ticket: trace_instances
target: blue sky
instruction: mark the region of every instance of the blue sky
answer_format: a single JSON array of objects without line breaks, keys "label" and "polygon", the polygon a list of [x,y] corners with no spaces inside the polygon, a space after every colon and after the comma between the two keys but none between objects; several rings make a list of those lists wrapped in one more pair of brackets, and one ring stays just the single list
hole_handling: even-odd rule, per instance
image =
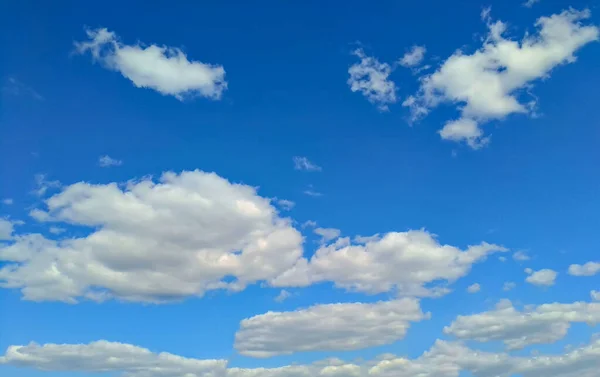
[{"label": "blue sky", "polygon": [[[451,2],[433,1],[413,2],[288,2],[168,3],[150,6],[144,2],[16,2],[1,4],[3,42],[0,116],[0,369],[10,376],[106,375],[137,377],[264,375],[409,376],[421,371],[423,377],[494,376],[593,376],[589,366],[599,360],[600,290],[597,230],[600,223],[599,116],[596,108],[600,85],[598,37],[600,11],[598,1],[539,0],[525,7],[520,1]],[[227,369],[212,365],[200,368],[183,361],[164,361],[161,351],[191,359],[228,361]],[[553,357],[579,348],[585,356],[560,369],[552,367]],[[501,355],[502,363],[495,365],[485,355]],[[468,361],[471,354],[484,362],[478,368]],[[544,370],[537,355],[550,355]],[[299,369],[263,369],[294,365]],[[436,363],[443,358],[451,371]]]}]

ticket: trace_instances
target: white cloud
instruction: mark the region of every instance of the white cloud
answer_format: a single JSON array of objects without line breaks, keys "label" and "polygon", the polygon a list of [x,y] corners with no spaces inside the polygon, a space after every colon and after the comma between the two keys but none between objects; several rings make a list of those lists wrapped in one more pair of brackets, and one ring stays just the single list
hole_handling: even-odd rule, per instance
[{"label": "white cloud", "polygon": [[503,291],[509,291],[515,288],[516,287],[516,283],[512,282],[505,282],[503,286]]},{"label": "white cloud", "polygon": [[222,66],[208,64],[197,61],[190,61],[184,52],[180,48],[154,45],[144,46],[140,44],[134,45],[127,45],[120,42],[116,34],[104,28],[86,31],[88,37],[87,41],[75,43],[76,51],[81,54],[90,52],[95,61],[99,61],[105,68],[119,72],[133,83],[137,88],[150,88],[164,95],[171,95],[182,101],[186,97],[200,96],[213,99],[220,99],[227,86],[225,79],[225,71]]},{"label": "white cloud", "polygon": [[46,174],[36,174],[34,177],[35,185],[34,194],[41,197],[45,195],[49,190],[54,189],[61,187],[61,183],[57,180],[48,180]]},{"label": "white cloud", "polygon": [[478,148],[488,142],[489,138],[484,135],[479,125],[493,119],[501,119],[513,113],[532,113],[536,104],[535,98],[527,103],[522,103],[520,97],[523,91],[530,89],[532,83],[537,80],[547,78],[552,70],[558,66],[575,62],[575,52],[588,43],[598,40],[599,31],[596,26],[582,25],[581,21],[590,17],[590,12],[570,9],[548,17],[540,17],[535,24],[538,29],[535,35],[527,35],[521,40],[513,40],[505,36],[507,25],[501,21],[491,22],[488,9],[482,15],[490,30],[481,47],[471,54],[459,50],[444,61],[440,68],[432,74],[421,77],[420,89],[416,96],[410,96],[404,101],[403,105],[411,108],[413,119],[419,119],[441,103],[448,102],[456,104],[461,114],[459,118],[448,122],[440,132],[442,138],[455,141],[466,141],[472,148]]},{"label": "white cloud", "polygon": [[311,227],[315,227],[317,226],[317,222],[313,220],[306,220],[301,226],[302,228]]},{"label": "white cloud", "polygon": [[161,302],[202,295],[206,291],[218,289],[241,290],[248,284],[271,280],[292,267],[302,256],[302,235],[291,226],[289,219],[279,217],[270,200],[257,195],[255,188],[240,184],[233,184],[213,173],[189,171],[178,174],[171,172],[164,173],[157,183],[148,177],[122,185],[115,184],[95,185],[81,182],[69,186],[45,201],[49,210],[33,212],[40,220],[55,223],[67,223],[90,228],[91,232],[88,236],[55,241],[36,234],[17,235],[11,245],[0,247],[0,260],[7,262],[0,270],[0,285],[6,288],[20,288],[25,300],[59,300],[69,302],[82,298],[99,300],[113,298],[132,301]]},{"label": "white cloud", "polygon": [[284,199],[275,199],[276,204],[283,210],[284,210],[288,211],[294,208],[295,204],[293,201]]},{"label": "white cloud", "polygon": [[393,81],[389,79],[392,69],[390,65],[386,63],[380,63],[376,58],[367,56],[362,49],[356,49],[353,54],[360,59],[360,63],[356,63],[351,66],[347,72],[351,75],[347,82],[352,92],[359,92],[365,96],[370,102],[376,105],[381,111],[388,111],[388,105],[396,102],[396,87]]},{"label": "white cloud", "polygon": [[325,243],[337,238],[340,236],[341,232],[339,229],[333,228],[324,228],[320,227],[314,229],[313,232],[321,237],[321,242]]},{"label": "white cloud", "polygon": [[305,195],[313,197],[320,197],[324,195],[320,192],[315,190],[313,186],[312,185],[308,185],[310,186],[305,190],[303,192]]},{"label": "white cloud", "polygon": [[540,1],[541,0],[526,0],[523,4],[524,7],[530,8],[534,5]]},{"label": "white cloud", "polygon": [[99,166],[103,167],[118,166],[122,165],[123,161],[116,159],[114,159],[107,155],[105,155],[100,157],[98,162]]},{"label": "white cloud", "polygon": [[600,262],[589,262],[583,265],[575,264],[570,265],[568,269],[568,274],[575,276],[593,276],[600,272]]},{"label": "white cloud", "polygon": [[509,377],[518,375],[524,377],[595,377],[600,360],[600,340],[596,340],[585,346],[573,349],[563,354],[526,357],[512,356],[506,353],[495,353],[472,350],[460,343],[437,340],[430,350],[413,359],[387,354],[375,359],[358,363],[348,363],[338,359],[328,359],[305,365],[297,364],[271,368],[226,368],[226,360],[206,360],[183,357],[167,353],[157,353],[132,345],[101,341],[88,344],[54,344],[19,346],[11,346],[0,360],[0,364],[53,371],[98,372],[107,372],[127,377],[342,377],[458,377],[466,372],[478,377]]},{"label": "white cloud", "polygon": [[513,259],[516,261],[527,261],[531,259],[528,254],[524,251],[520,250],[521,251],[516,251],[513,255]]},{"label": "white cloud", "polygon": [[14,227],[13,224],[14,223],[9,220],[2,218],[0,218],[0,241],[5,240],[10,240],[14,231]]},{"label": "white cloud", "polygon": [[282,302],[289,298],[292,294],[289,291],[282,289],[278,295],[278,296],[275,297],[275,301],[278,302]]},{"label": "white cloud", "polygon": [[64,228],[53,226],[52,225],[49,229],[49,232],[56,235],[63,233],[66,231]]},{"label": "white cloud", "polygon": [[452,324],[444,329],[445,333],[462,339],[482,342],[501,341],[511,350],[520,349],[533,344],[549,344],[561,339],[566,335],[572,323],[586,323],[591,326],[600,323],[600,303],[577,302],[570,304],[553,303],[527,308],[523,311],[517,311],[509,300],[501,300],[494,310],[472,315],[458,316]]},{"label": "white cloud", "polygon": [[[473,264],[483,260],[492,253],[506,251],[505,247],[484,243],[468,247],[465,251],[453,246],[440,244],[433,235],[423,230],[414,230],[405,232],[391,232],[364,244],[356,243],[350,245],[349,241],[321,246],[309,260],[303,258],[291,269],[272,281],[276,286],[306,286],[316,282],[331,281],[338,287],[350,290],[371,293],[379,293],[397,290],[399,294],[411,296],[436,296],[447,292],[443,282],[451,283],[467,274]],[[426,288],[430,283],[435,286]]]},{"label": "white cloud", "polygon": [[12,205],[14,202],[12,198],[6,198],[2,200],[2,204],[7,205]]},{"label": "white cloud", "polygon": [[405,67],[414,67],[419,65],[422,61],[426,52],[426,48],[423,46],[419,46],[415,45],[399,60],[399,64]]},{"label": "white cloud", "polygon": [[592,290],[590,293],[592,300],[596,301],[600,301],[600,291],[598,291]]},{"label": "white cloud", "polygon": [[179,376],[202,377],[216,377],[225,375],[227,364],[226,360],[203,360],[187,358],[167,353],[155,353],[147,349],[127,344],[104,341],[98,341],[87,344],[50,344],[40,345],[33,343],[23,346],[10,346],[0,360],[0,364],[6,364],[21,367],[31,367],[47,371],[72,371],[92,373],[105,372],[116,372],[131,377],[170,377]]},{"label": "white cloud", "polygon": [[293,159],[294,165],[294,169],[296,170],[311,171],[322,171],[322,168],[319,166],[310,161],[307,157],[298,156],[294,156]]},{"label": "white cloud", "polygon": [[315,305],[305,309],[287,312],[270,312],[242,320],[235,338],[235,348],[243,355],[255,357],[268,357],[306,351],[315,351],[354,350],[392,343],[404,337],[411,322],[420,321],[429,317],[421,311],[418,299],[402,299],[391,301],[382,301],[370,304],[362,303],[346,303]]},{"label": "white cloud", "polygon": [[467,292],[470,293],[476,293],[480,292],[481,288],[481,285],[478,283],[474,283],[467,288]]},{"label": "white cloud", "polygon": [[528,267],[525,271],[529,276],[524,280],[527,282],[534,285],[541,286],[554,286],[556,278],[558,274],[557,272],[550,269],[545,269],[534,271]]}]

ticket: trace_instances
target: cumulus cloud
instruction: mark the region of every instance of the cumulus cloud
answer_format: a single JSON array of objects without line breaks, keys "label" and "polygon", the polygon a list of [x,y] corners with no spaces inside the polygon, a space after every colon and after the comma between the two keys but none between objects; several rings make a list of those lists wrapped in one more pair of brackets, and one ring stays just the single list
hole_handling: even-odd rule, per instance
[{"label": "cumulus cloud", "polygon": [[411,50],[405,53],[403,57],[399,60],[399,64],[405,67],[414,67],[419,65],[422,61],[426,52],[426,48],[423,46],[418,46],[416,45],[411,48]]},{"label": "cumulus cloud", "polygon": [[532,344],[549,344],[561,339],[566,335],[572,323],[586,323],[592,326],[600,322],[600,303],[577,302],[570,304],[554,303],[541,305],[536,307],[529,307],[522,311],[517,311],[509,300],[501,300],[494,310],[472,315],[460,316],[449,326],[444,329],[445,333],[461,339],[483,342],[502,341],[511,350],[521,349]]},{"label": "cumulus cloud", "polygon": [[296,170],[311,171],[322,171],[322,168],[309,160],[307,157],[298,156],[294,156],[293,158],[294,166],[295,171]]},{"label": "cumulus cloud", "polygon": [[7,219],[1,218],[0,219],[0,241],[6,240],[10,240],[14,231],[14,227],[13,222]]},{"label": "cumulus cloud", "polygon": [[424,230],[414,230],[405,232],[391,232],[379,237],[374,237],[365,243],[360,243],[355,239],[352,245],[349,239],[321,246],[309,260],[303,258],[292,268],[271,282],[277,286],[306,286],[314,283],[328,281],[334,282],[336,286],[344,289],[375,294],[395,290],[401,295],[414,296],[436,296],[448,292],[443,282],[451,283],[466,275],[474,264],[483,260],[492,253],[508,251],[504,247],[486,243],[468,247],[464,251],[454,246],[440,244],[435,236]]},{"label": "cumulus cloud", "polygon": [[556,271],[549,269],[545,269],[534,271],[528,267],[525,271],[529,276],[524,280],[527,282],[534,285],[539,286],[554,286],[556,278],[558,274]]},{"label": "cumulus cloud", "polygon": [[232,183],[214,173],[187,171],[180,174],[165,172],[156,183],[151,177],[122,184],[113,183],[96,185],[82,182],[68,186],[45,201],[47,209],[34,211],[36,218],[49,223],[65,223],[88,228],[90,232],[87,236],[58,240],[48,239],[38,234],[16,235],[12,244],[0,246],[0,260],[6,262],[0,270],[1,287],[21,289],[24,298],[30,300],[57,300],[73,302],[80,298],[99,300],[114,298],[133,301],[160,302],[180,299],[190,296],[200,296],[207,291],[216,289],[241,290],[248,284],[260,281],[269,281],[294,266],[302,255],[302,236],[291,224],[291,220],[279,217],[270,200],[259,196],[253,187]]},{"label": "cumulus cloud", "polygon": [[531,259],[528,254],[524,251],[520,250],[521,251],[516,251],[513,255],[513,259],[516,261],[527,261]]},{"label": "cumulus cloud", "polygon": [[537,80],[547,78],[552,70],[561,65],[576,62],[575,52],[588,43],[598,40],[599,32],[597,26],[583,25],[582,21],[590,17],[590,12],[571,9],[546,17],[541,17],[536,21],[537,33],[532,35],[528,34],[520,40],[509,39],[506,35],[507,25],[500,21],[491,21],[488,11],[483,12],[483,17],[487,24],[489,31],[480,48],[471,54],[459,50],[445,60],[436,72],[420,78],[420,88],[417,94],[406,99],[403,104],[411,109],[413,120],[417,120],[428,114],[430,110],[442,103],[455,103],[460,112],[459,118],[447,122],[439,132],[443,139],[455,141],[464,141],[473,148],[478,148],[489,142],[489,136],[485,136],[479,125],[493,119],[502,119],[511,114],[520,113],[525,114],[532,113],[536,106],[535,99],[524,103],[521,98],[523,93],[530,89],[533,82]]},{"label": "cumulus cloud", "polygon": [[367,56],[362,49],[356,49],[353,54],[359,58],[361,62],[353,64],[347,72],[351,75],[347,82],[352,92],[359,92],[365,96],[370,102],[376,105],[381,111],[388,111],[388,105],[396,102],[396,87],[394,82],[389,79],[392,69],[389,64],[379,62],[376,58]]},{"label": "cumulus cloud", "polygon": [[575,276],[593,276],[600,272],[600,262],[588,262],[583,265],[575,264],[570,265],[568,269],[568,274]]},{"label": "cumulus cloud", "polygon": [[185,53],[179,48],[163,46],[153,44],[146,46],[140,44],[134,45],[128,45],[121,42],[115,33],[103,28],[87,31],[88,40],[75,43],[76,52],[82,54],[89,52],[95,61],[99,61],[105,68],[118,72],[128,79],[138,88],[150,88],[164,95],[169,95],[181,100],[189,97],[200,96],[213,99],[220,99],[227,86],[225,79],[225,69],[220,65],[208,64],[188,59]]},{"label": "cumulus cloud", "polygon": [[458,377],[466,372],[476,377],[511,377],[517,375],[524,377],[593,377],[597,375],[597,366],[600,362],[600,340],[558,355],[523,357],[512,356],[506,353],[483,352],[470,349],[460,343],[437,340],[431,348],[420,356],[413,359],[392,355],[383,355],[376,359],[352,364],[338,359],[328,359],[305,365],[298,364],[271,368],[227,368],[225,360],[206,360],[183,357],[167,353],[156,353],[137,346],[103,341],[86,344],[54,344],[18,346],[11,346],[0,360],[0,364],[54,371],[110,372],[125,377],[321,377]]},{"label": "cumulus cloud", "polygon": [[122,165],[122,160],[114,159],[107,155],[104,155],[99,158],[98,162],[99,166],[103,167],[118,166]]},{"label": "cumulus cloud", "polygon": [[304,309],[286,312],[270,312],[245,319],[240,324],[240,328],[235,337],[235,348],[243,355],[255,357],[268,357],[306,351],[315,351],[354,350],[391,343],[403,338],[412,322],[419,321],[429,317],[422,312],[418,300],[407,298],[393,301],[382,301],[375,303],[344,303],[317,305]]},{"label": "cumulus cloud", "polygon": [[476,293],[480,292],[481,288],[481,285],[478,283],[474,283],[467,288],[467,292],[470,293]]}]

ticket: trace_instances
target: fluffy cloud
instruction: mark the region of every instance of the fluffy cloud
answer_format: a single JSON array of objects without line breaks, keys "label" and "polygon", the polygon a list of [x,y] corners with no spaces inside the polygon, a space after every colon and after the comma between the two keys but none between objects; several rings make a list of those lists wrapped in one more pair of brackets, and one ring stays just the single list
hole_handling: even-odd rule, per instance
[{"label": "fluffy cloud", "polygon": [[568,274],[575,276],[593,276],[600,272],[600,262],[589,262],[583,265],[575,264],[570,265],[568,269]]},{"label": "fluffy cloud", "polygon": [[525,271],[529,276],[524,280],[527,282],[534,285],[539,286],[554,286],[556,278],[558,274],[557,272],[550,269],[545,269],[534,271],[528,267]]},{"label": "fluffy cloud", "polygon": [[471,285],[467,288],[467,292],[470,293],[476,293],[480,292],[481,288],[481,285],[477,283]]},{"label": "fluffy cloud", "polygon": [[312,162],[306,157],[298,156],[294,156],[296,157],[293,157],[294,166],[295,170],[312,171],[322,171],[322,168]]},{"label": "fluffy cloud", "polygon": [[338,229],[334,228],[326,228],[318,227],[313,230],[313,232],[321,237],[321,241],[324,242],[328,242],[339,237],[341,233],[342,232]]},{"label": "fluffy cloud", "polygon": [[87,41],[75,43],[76,51],[81,54],[89,51],[94,59],[108,69],[119,72],[133,83],[136,87],[152,89],[164,95],[170,95],[182,100],[187,97],[200,96],[218,100],[227,87],[224,68],[219,65],[206,64],[198,61],[190,61],[182,50],[173,47],[159,46],[153,44],[145,47],[139,44],[135,45],[127,45],[120,42],[116,34],[104,28],[86,31],[88,37]]},{"label": "fluffy cloud", "polygon": [[112,158],[108,155],[104,155],[99,158],[98,162],[99,166],[103,167],[118,166],[122,165],[123,162],[120,160]]},{"label": "fluffy cloud", "polygon": [[406,298],[398,300],[373,303],[346,303],[315,305],[306,309],[287,312],[270,312],[243,320],[235,338],[235,348],[243,355],[257,357],[266,357],[303,351],[354,350],[392,343],[404,337],[412,321],[419,321],[429,317],[422,312],[418,300]]},{"label": "fluffy cloud", "polygon": [[294,208],[295,204],[295,202],[285,199],[275,199],[277,205],[283,210],[284,210],[288,211]]},{"label": "fluffy cloud", "polygon": [[[291,269],[272,281],[275,286],[306,286],[314,283],[326,281],[334,282],[336,286],[349,290],[371,293],[380,293],[395,290],[401,295],[413,296],[433,296],[445,293],[448,289],[438,284],[442,281],[451,283],[467,274],[473,264],[483,260],[492,253],[507,251],[504,247],[486,243],[470,246],[465,251],[453,246],[440,244],[433,235],[424,230],[413,230],[406,232],[390,232],[380,237],[362,238],[366,243],[361,243],[356,240],[351,245],[349,239],[338,239],[334,243],[321,246],[309,260],[303,258]],[[435,287],[424,287],[432,283],[438,283]]]},{"label": "fluffy cloud", "polygon": [[517,311],[509,300],[501,300],[494,310],[472,315],[460,316],[449,326],[444,329],[444,333],[453,335],[461,339],[475,340],[480,342],[501,341],[510,349],[521,349],[529,345],[551,343],[563,338],[567,333],[571,323],[586,323],[592,325],[600,323],[600,303],[594,303],[578,302],[570,304],[553,303],[541,305],[536,307],[528,307],[523,311]]},{"label": "fluffy cloud", "polygon": [[350,76],[348,83],[352,92],[359,92],[365,96],[370,102],[376,105],[381,111],[388,111],[388,105],[396,102],[396,87],[393,81],[389,79],[392,69],[389,64],[379,62],[376,58],[367,56],[361,48],[354,51],[354,55],[360,59],[360,63],[356,63],[349,68],[348,72]]},{"label": "fluffy cloud", "polygon": [[426,52],[426,48],[423,46],[413,46],[410,51],[409,51],[399,60],[399,64],[405,67],[414,67],[419,65],[422,61]]},{"label": "fluffy cloud", "polygon": [[524,377],[595,377],[600,359],[600,340],[563,354],[547,356],[517,357],[504,353],[483,352],[470,349],[459,343],[437,340],[430,350],[417,358],[410,359],[392,355],[385,355],[378,359],[355,364],[336,359],[329,359],[305,365],[291,365],[273,368],[227,368],[225,360],[205,360],[188,358],[166,353],[154,353],[146,349],[131,345],[101,341],[88,344],[68,345],[49,344],[43,345],[11,346],[0,360],[0,364],[56,371],[111,372],[126,377],[312,377],[458,377],[466,372],[476,377],[511,377],[517,375]]},{"label": "fluffy cloud", "polygon": [[173,377],[177,376],[196,377],[216,377],[225,375],[227,363],[225,360],[202,360],[186,358],[168,353],[154,353],[147,349],[127,344],[104,341],[99,341],[86,344],[51,344],[39,345],[34,343],[24,346],[10,346],[4,356],[0,358],[0,364],[6,364],[21,367],[29,367],[49,371],[106,372],[116,372],[131,377]]},{"label": "fluffy cloud", "polygon": [[16,235],[13,243],[0,247],[0,260],[7,262],[0,270],[0,285],[6,288],[20,288],[26,300],[57,300],[72,302],[82,297],[97,300],[112,298],[136,301],[159,302],[201,295],[208,290],[221,289],[240,290],[250,283],[270,280],[292,267],[302,256],[302,235],[291,226],[291,220],[279,217],[270,200],[259,196],[253,187],[231,183],[215,174],[197,171],[179,173],[167,172],[156,182],[149,178],[120,185],[116,183],[97,185],[78,183],[66,187],[59,193],[46,200],[47,211],[34,211],[35,217],[43,221],[67,223],[90,229],[88,236],[55,241],[36,234]]},{"label": "fluffy cloud", "polygon": [[0,218],[0,241],[6,240],[10,240],[14,231],[14,226],[12,221],[6,219]]},{"label": "fluffy cloud", "polygon": [[421,86],[417,95],[408,97],[403,106],[411,107],[413,119],[418,119],[426,115],[431,109],[444,102],[456,103],[461,114],[458,119],[447,122],[439,133],[443,139],[467,142],[472,148],[478,148],[488,143],[489,137],[485,137],[480,127],[481,123],[494,119],[501,119],[513,113],[531,113],[536,104],[534,99],[524,104],[520,98],[522,92],[530,88],[532,82],[549,76],[550,72],[558,66],[575,62],[575,52],[588,43],[598,40],[599,30],[596,26],[583,25],[581,21],[590,17],[590,12],[570,9],[548,17],[540,17],[535,24],[538,29],[535,35],[527,35],[521,40],[512,40],[505,36],[507,25],[500,21],[492,22],[489,16],[489,10],[483,13],[483,18],[487,23],[489,30],[481,48],[470,54],[460,51],[447,58],[437,71],[421,78]]}]

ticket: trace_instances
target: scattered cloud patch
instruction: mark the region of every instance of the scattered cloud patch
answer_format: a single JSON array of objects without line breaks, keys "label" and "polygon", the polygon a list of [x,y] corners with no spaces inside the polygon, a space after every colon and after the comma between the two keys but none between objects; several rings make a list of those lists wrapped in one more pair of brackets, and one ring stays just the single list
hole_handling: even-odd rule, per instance
[{"label": "scattered cloud patch", "polygon": [[241,355],[256,357],[269,357],[290,354],[296,352],[354,350],[392,343],[404,337],[411,322],[420,321],[430,316],[422,312],[417,299],[402,299],[393,301],[384,301],[371,304],[359,303],[345,303],[317,305],[304,309],[287,312],[269,312],[241,321],[240,328],[235,337],[235,347]]},{"label": "scattered cloud patch", "polygon": [[284,199],[276,199],[276,204],[283,210],[289,211],[290,210],[294,208],[295,204],[293,201]]},{"label": "scattered cloud patch", "polygon": [[[483,260],[493,253],[508,251],[504,247],[483,242],[479,245],[469,246],[465,251],[450,245],[441,245],[434,236],[425,230],[412,230],[405,232],[391,232],[364,244],[344,242],[339,242],[321,246],[310,259],[302,258],[292,268],[273,280],[274,286],[289,287],[298,287],[326,281],[333,282],[337,287],[352,291],[374,294],[394,291],[403,296],[439,296],[448,292],[446,284],[451,283],[466,275],[474,264]],[[405,271],[401,275],[397,271]]]},{"label": "scattered cloud patch", "polygon": [[347,82],[352,92],[359,92],[363,95],[381,111],[388,111],[388,104],[394,104],[397,100],[395,83],[389,79],[392,69],[389,64],[379,62],[376,58],[367,56],[362,49],[357,49],[352,53],[359,58],[361,62],[353,64],[348,71],[350,77]]},{"label": "scattered cloud patch", "polygon": [[321,167],[313,163],[306,157],[299,156],[295,156],[294,158],[293,156],[294,168],[295,170],[299,170],[312,172],[317,171],[322,171]]},{"label": "scattered cloud patch", "polygon": [[33,192],[36,196],[43,197],[48,191],[48,190],[60,188],[62,184],[57,180],[48,180],[46,174],[36,174],[34,177],[35,184],[35,188]]},{"label": "scattered cloud patch", "polygon": [[304,194],[308,196],[315,197],[320,197],[324,195],[320,192],[315,190],[313,186],[309,184],[308,188],[303,191]]},{"label": "scattered cloud patch", "polygon": [[568,269],[568,274],[575,276],[593,276],[600,272],[600,262],[588,262],[583,265],[575,264],[570,265]]},{"label": "scattered cloud patch", "polygon": [[524,7],[530,8],[534,5],[540,1],[541,0],[526,0],[523,4]]},{"label": "scattered cloud patch", "polygon": [[214,99],[220,99],[227,88],[224,68],[220,65],[207,64],[199,61],[189,60],[185,53],[181,49],[174,47],[161,46],[153,44],[146,46],[140,44],[128,45],[121,42],[115,33],[103,28],[92,30],[86,30],[88,40],[75,43],[75,51],[80,54],[89,52],[95,61],[99,62],[107,69],[118,72],[131,81],[137,88],[150,88],[164,95],[173,96],[179,100],[199,96]]},{"label": "scattered cloud patch", "polygon": [[399,64],[404,67],[415,67],[419,65],[423,60],[427,49],[423,46],[414,45],[411,50],[405,53],[403,57],[399,60]]},{"label": "scattered cloud patch", "polygon": [[123,162],[120,160],[112,158],[108,155],[104,155],[99,158],[98,163],[100,167],[102,167],[121,166]]},{"label": "scattered cloud patch", "polygon": [[56,235],[64,233],[66,230],[64,228],[53,226],[52,225],[49,229],[49,232]]},{"label": "scattered cloud patch", "polygon": [[318,227],[313,230],[314,233],[321,237],[321,242],[326,243],[330,241],[339,237],[341,233],[342,232],[338,229],[334,228],[326,228]]},{"label": "scattered cloud patch", "polygon": [[292,294],[289,291],[282,289],[278,295],[279,296],[276,296],[274,300],[279,303],[284,301],[290,297],[291,297]]},{"label": "scattered cloud patch", "polygon": [[503,286],[503,291],[509,291],[515,288],[516,287],[516,283],[512,282],[505,282]]},{"label": "scattered cloud patch", "polygon": [[513,255],[513,259],[516,261],[527,261],[531,259],[529,256],[525,251],[519,250],[520,251],[516,251]]},{"label": "scattered cloud patch", "polygon": [[2,200],[2,204],[7,205],[12,205],[14,202],[12,198],[6,198]]},{"label": "scattered cloud patch", "polygon": [[0,219],[0,241],[8,240],[12,239],[12,237],[14,230],[14,226],[13,222],[7,219],[1,218]]},{"label": "scattered cloud patch", "polygon": [[545,269],[534,271],[528,267],[525,271],[529,276],[524,280],[527,282],[534,285],[539,286],[554,286],[556,278],[558,274],[557,272],[550,269]]},{"label": "scattered cloud patch", "polygon": [[548,344],[553,343],[565,337],[572,323],[586,323],[593,327],[600,322],[600,303],[594,303],[578,302],[570,304],[553,303],[541,305],[536,307],[530,307],[523,311],[517,311],[509,300],[501,300],[494,310],[472,315],[460,316],[449,326],[444,329],[444,333],[451,335],[464,340],[474,340],[480,342],[502,341],[509,350],[521,349],[534,344]]},{"label": "scattered cloud patch", "polygon": [[596,26],[584,25],[583,21],[591,17],[588,10],[579,11],[571,9],[546,17],[541,17],[536,21],[537,33],[525,35],[521,40],[514,40],[505,36],[508,25],[500,21],[492,21],[488,9],[482,13],[482,18],[487,22],[488,33],[481,47],[473,53],[458,51],[444,61],[436,72],[420,77],[420,88],[417,94],[406,99],[402,105],[410,108],[413,120],[417,120],[428,114],[430,110],[442,103],[456,104],[460,114],[459,118],[447,122],[439,133],[444,140],[463,141],[476,150],[489,142],[489,136],[485,136],[479,125],[494,119],[502,119],[511,114],[533,114],[537,104],[535,98],[524,104],[520,97],[530,89],[533,82],[549,77],[552,70],[561,65],[572,63],[576,61],[575,53],[585,45],[598,40],[599,30]]},{"label": "scattered cloud patch", "polygon": [[478,283],[476,283],[471,285],[467,288],[467,292],[472,294],[480,292],[481,288],[481,285]]},{"label": "scattered cloud patch", "polygon": [[14,77],[8,77],[5,81],[2,87],[2,94],[6,95],[15,96],[27,96],[39,101],[43,101],[44,97],[31,87],[21,82]]}]

